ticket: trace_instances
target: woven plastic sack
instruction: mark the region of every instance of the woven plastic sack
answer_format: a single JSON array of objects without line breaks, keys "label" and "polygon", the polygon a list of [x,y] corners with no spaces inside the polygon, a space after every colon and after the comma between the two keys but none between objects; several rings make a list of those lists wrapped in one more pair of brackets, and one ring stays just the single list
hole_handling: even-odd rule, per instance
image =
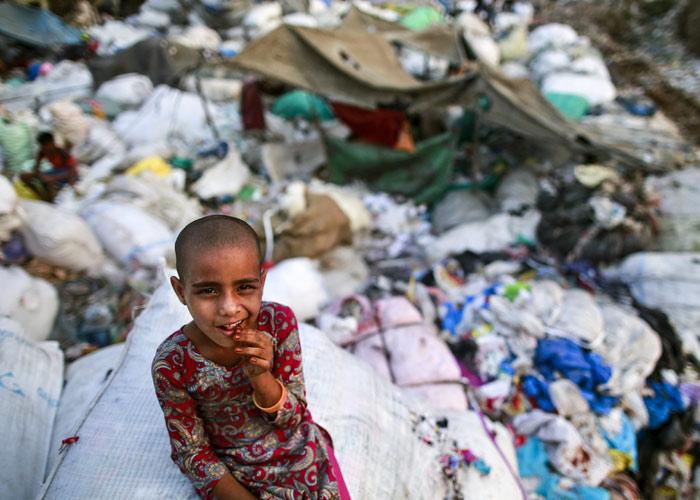
[{"label": "woven plastic sack", "polygon": [[[36,343],[28,339],[19,323],[0,316],[0,423],[0,438],[2,442],[2,452],[0,456],[0,499],[34,499],[39,492],[45,472],[51,432],[62,387],[63,363],[63,354],[55,342]],[[3,280],[3,288],[7,282]]]},{"label": "woven plastic sack", "polygon": [[114,201],[119,200],[126,201],[145,210],[167,224],[170,229],[177,231],[193,220],[202,216],[201,206],[196,199],[191,198],[176,189],[165,179],[154,175],[150,172],[145,172],[137,176],[129,176],[125,175],[115,176],[107,185],[104,196]]},{"label": "woven plastic sack", "polygon": [[126,150],[125,145],[107,122],[95,118],[87,117],[89,127],[89,131],[84,142],[74,147],[71,152],[80,163],[85,164],[92,164],[97,161],[108,155],[113,155],[124,154]]},{"label": "woven plastic sack", "polygon": [[565,292],[560,314],[558,318],[546,331],[551,335],[566,338],[585,348],[591,349],[600,345],[605,335],[603,316],[592,295],[585,291],[578,289],[572,289]]},{"label": "woven plastic sack", "polygon": [[576,95],[586,99],[589,105],[594,106],[609,103],[613,101],[617,94],[615,87],[610,80],[597,75],[592,75],[569,72],[562,72],[560,73],[553,73],[545,77],[542,82],[541,88],[542,94],[557,93],[562,94],[564,93]]},{"label": "woven plastic sack", "polygon": [[628,256],[619,266],[606,270],[606,276],[611,279],[618,279],[628,285],[635,299],[645,306],[660,309],[668,315],[670,320],[683,342],[684,351],[700,357],[700,276],[700,252],[665,252],[661,253],[641,252]]},{"label": "woven plastic sack", "polygon": [[102,84],[98,89],[96,93],[96,98],[108,99],[118,104],[124,108],[135,108],[141,105],[153,92],[153,85],[148,76],[132,73],[129,73],[119,76]]},{"label": "woven plastic sack", "polygon": [[[103,392],[94,403],[75,433],[81,437],[79,442],[63,451],[48,478],[40,498],[53,499],[78,498],[146,498],[151,499],[196,498],[193,487],[170,459],[170,448],[162,414],[154,394],[150,374],[150,365],[156,348],[163,339],[189,319],[187,311],[178,301],[168,285],[164,284],[156,292],[129,335],[121,364],[114,370]],[[332,344],[322,332],[303,324],[300,329],[309,407],[316,421],[330,431],[338,460],[353,498],[420,499],[442,498],[446,491],[439,472],[438,450],[426,444],[412,431],[414,419],[422,412],[433,418],[425,409],[405,399],[387,382],[381,380],[365,365]],[[508,470],[504,456],[514,468],[515,459],[510,437],[501,425],[482,422],[473,412],[444,413],[449,420],[448,435],[486,462],[492,469],[490,475],[482,476],[473,468],[459,472],[458,479],[467,497],[485,499],[522,498],[517,483]],[[496,449],[483,427],[495,432],[501,453]]]},{"label": "woven plastic sack", "polygon": [[66,367],[65,372],[65,381],[54,423],[47,464],[47,472],[51,470],[59,458],[59,450],[64,439],[75,436],[85,416],[110,379],[111,375],[123,361],[125,350],[125,345],[121,343],[104,348],[80,358]]},{"label": "woven plastic sack", "polygon": [[684,170],[673,172],[660,178],[654,177],[649,177],[645,184],[648,189],[655,192],[660,199],[661,225],[661,233],[659,239],[659,249],[665,251],[700,251],[700,206],[697,202],[700,192],[700,168],[689,168]]},{"label": "woven plastic sack", "polygon": [[18,195],[10,182],[4,176],[0,176],[0,242],[8,240],[11,236],[12,231],[21,225],[21,221],[16,213],[16,209],[18,204]]},{"label": "woven plastic sack", "polygon": [[199,179],[191,186],[191,190],[201,199],[207,199],[220,196],[237,194],[249,179],[251,174],[249,168],[242,160],[238,151],[232,149],[229,153],[222,161],[207,169]]},{"label": "woven plastic sack", "polygon": [[612,394],[619,395],[624,395],[631,392],[638,392],[644,388],[646,379],[654,369],[662,351],[661,342],[656,332],[652,330],[648,324],[631,312],[613,303],[601,306],[605,328],[605,337],[597,350],[604,360],[612,369],[612,376],[606,385],[610,388]]},{"label": "woven plastic sack", "polygon": [[20,324],[27,338],[36,341],[43,341],[49,337],[59,308],[58,294],[55,288],[45,280],[30,275],[20,267],[0,267],[0,309],[0,318],[9,318]]},{"label": "woven plastic sack", "polygon": [[305,321],[313,318],[319,313],[321,308],[328,300],[328,293],[325,288],[323,277],[318,268],[318,263],[312,259],[301,257],[284,260],[277,264],[267,272],[263,298],[268,301],[280,302],[291,307],[300,321]]},{"label": "woven plastic sack", "polygon": [[0,119],[0,146],[5,165],[10,171],[16,172],[21,170],[25,162],[32,159],[33,134],[30,126],[24,123],[8,123]]},{"label": "woven plastic sack", "polygon": [[89,132],[90,125],[80,106],[70,101],[60,101],[47,106],[52,118],[54,131],[56,136],[57,143],[60,144],[70,143],[70,145],[75,146],[83,144],[87,139]]},{"label": "woven plastic sack", "polygon": [[105,256],[100,243],[88,224],[76,214],[42,201],[21,200],[19,213],[22,221],[21,231],[27,248],[31,254],[50,264],[76,271],[86,271],[98,274],[105,261]]},{"label": "woven plastic sack", "polygon": [[107,252],[115,259],[125,265],[138,265],[155,266],[159,264],[162,258],[170,255],[174,241],[174,235],[164,222],[137,206],[121,201],[114,201],[104,200],[87,206],[81,211],[81,215],[88,223]]}]

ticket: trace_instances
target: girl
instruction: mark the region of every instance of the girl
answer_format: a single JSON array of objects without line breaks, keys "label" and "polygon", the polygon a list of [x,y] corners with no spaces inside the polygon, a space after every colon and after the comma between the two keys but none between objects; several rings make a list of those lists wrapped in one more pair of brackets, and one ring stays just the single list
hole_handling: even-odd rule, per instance
[{"label": "girl", "polygon": [[171,278],[171,284],[180,301],[188,307],[194,320],[168,337],[158,348],[152,367],[153,380],[171,441],[173,460],[188,477],[202,498],[237,499],[263,498],[344,499],[349,496],[333,453],[330,436],[314,422],[307,408],[297,323],[292,311],[282,304],[261,302],[266,272],[262,269],[258,239],[253,229],[240,219],[221,215],[203,217],[186,226],[178,236],[175,246],[178,278]]}]

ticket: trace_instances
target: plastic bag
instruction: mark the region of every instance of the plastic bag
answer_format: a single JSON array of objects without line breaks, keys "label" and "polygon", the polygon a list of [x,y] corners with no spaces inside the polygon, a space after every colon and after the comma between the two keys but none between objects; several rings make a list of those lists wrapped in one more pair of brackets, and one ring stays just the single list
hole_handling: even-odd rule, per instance
[{"label": "plastic bag", "polygon": [[0,283],[4,284],[0,290],[0,317],[12,319],[21,325],[23,333],[28,340],[42,341],[48,338],[52,330],[59,307],[59,300],[57,291],[51,284],[40,278],[33,277],[21,268],[17,267],[0,267]]},{"label": "plastic bag", "polygon": [[125,202],[104,200],[89,205],[81,210],[81,215],[89,224],[107,252],[118,261],[125,265],[135,265],[156,266],[160,264],[162,258],[171,255],[174,242],[174,236],[170,229],[163,222],[144,210],[138,207]]},{"label": "plastic bag", "polygon": [[75,271],[87,271],[98,275],[105,262],[105,256],[98,240],[88,224],[76,214],[42,201],[22,200],[20,204],[20,209],[19,213],[23,224],[21,230],[28,250],[35,256],[51,264]]},{"label": "plastic bag", "polygon": [[124,108],[138,108],[153,92],[153,85],[148,76],[132,73],[127,73],[119,76],[100,85],[96,93],[97,98],[109,99]]}]

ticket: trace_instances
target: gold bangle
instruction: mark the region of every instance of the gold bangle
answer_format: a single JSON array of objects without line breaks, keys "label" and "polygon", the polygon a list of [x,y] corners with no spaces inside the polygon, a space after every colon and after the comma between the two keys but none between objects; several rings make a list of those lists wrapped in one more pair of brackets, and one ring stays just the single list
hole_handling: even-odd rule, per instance
[{"label": "gold bangle", "polygon": [[271,414],[275,413],[281,409],[287,399],[287,390],[283,383],[280,380],[276,379],[274,380],[281,386],[282,392],[280,397],[277,403],[270,407],[262,407],[257,401],[255,397],[255,393],[253,393],[252,399],[255,406],[260,410],[266,413]]}]

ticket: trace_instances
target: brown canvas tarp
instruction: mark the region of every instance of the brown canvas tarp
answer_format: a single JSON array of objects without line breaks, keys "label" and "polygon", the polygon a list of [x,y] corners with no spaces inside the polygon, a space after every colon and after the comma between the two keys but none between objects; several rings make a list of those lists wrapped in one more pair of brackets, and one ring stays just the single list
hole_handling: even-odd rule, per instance
[{"label": "brown canvas tarp", "polygon": [[[462,74],[439,81],[425,82],[417,80],[403,70],[389,39],[395,38],[397,32],[388,30],[390,24],[382,20],[384,32],[362,29],[363,18],[356,17],[349,25],[330,30],[284,25],[248,45],[232,62],[237,68],[256,73],[268,78],[316,93],[332,100],[372,109],[382,106],[398,107],[414,112],[452,105],[475,107],[478,101],[486,97],[489,104],[488,109],[480,114],[484,123],[503,127],[550,148],[565,149],[574,152],[590,152],[604,157],[613,155],[624,161],[635,161],[629,155],[598,142],[593,134],[563,117],[540,93],[529,80],[512,80],[496,69],[474,62],[464,62]],[[450,40],[457,43],[449,32],[443,32],[442,44],[449,45]]]},{"label": "brown canvas tarp", "polygon": [[324,96],[330,99],[368,108],[375,108],[381,105],[398,105],[416,111],[436,106],[456,105],[473,105],[480,96],[486,95],[492,104],[484,119],[511,128],[527,136],[552,139],[558,142],[574,140],[577,131],[544,100],[529,82],[509,80],[505,77],[476,63],[472,63],[463,75],[436,82],[422,82],[415,79],[403,70],[390,43],[381,35],[343,28],[327,30],[284,25],[251,44],[232,61],[238,67]]}]

